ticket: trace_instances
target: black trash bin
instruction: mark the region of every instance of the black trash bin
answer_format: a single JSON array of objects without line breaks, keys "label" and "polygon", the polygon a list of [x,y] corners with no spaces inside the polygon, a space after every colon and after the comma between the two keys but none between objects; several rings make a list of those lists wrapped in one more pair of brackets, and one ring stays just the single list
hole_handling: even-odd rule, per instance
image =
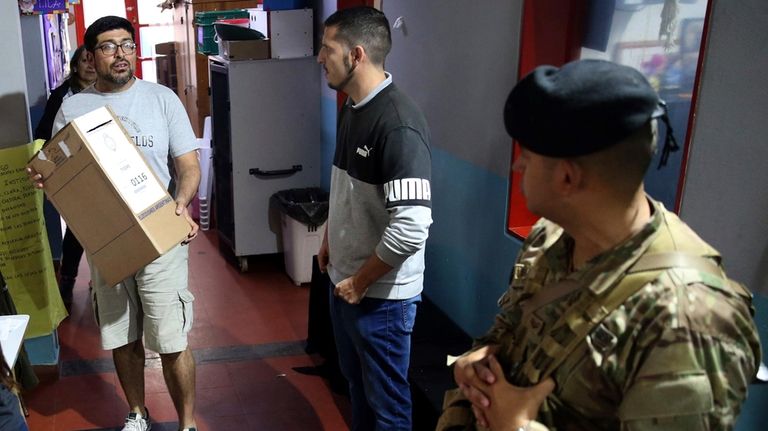
[{"label": "black trash bin", "polygon": [[328,205],[329,193],[319,188],[300,188],[298,189],[290,189],[279,191],[271,196],[272,204],[281,210],[281,212],[306,225],[316,227],[321,225],[326,221],[328,213]]},{"label": "black trash bin", "polygon": [[317,254],[325,232],[325,224],[328,214],[328,193],[320,188],[304,188],[279,191],[271,196],[271,203],[281,212],[281,230],[286,271],[296,286],[310,282],[312,274],[312,258]]}]

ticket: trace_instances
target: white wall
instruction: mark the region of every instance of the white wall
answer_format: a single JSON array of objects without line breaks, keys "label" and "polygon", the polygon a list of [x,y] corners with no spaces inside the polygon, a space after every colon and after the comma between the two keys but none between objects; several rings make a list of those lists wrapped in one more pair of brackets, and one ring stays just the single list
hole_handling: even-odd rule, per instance
[{"label": "white wall", "polygon": [[405,26],[392,31],[392,50],[387,59],[385,68],[392,73],[394,82],[415,100],[425,113],[432,133],[432,145],[504,178],[508,175],[511,152],[511,140],[504,129],[502,112],[508,93],[517,81],[520,24],[522,13],[522,0],[468,2],[457,0],[385,0],[382,5],[391,25],[401,16]]},{"label": "white wall", "polygon": [[747,284],[752,290],[768,294],[768,193],[765,189],[768,184],[768,85],[766,78],[768,67],[768,0],[714,0],[696,119],[688,165],[688,171],[680,213],[683,219],[706,240],[722,253],[730,276]]},{"label": "white wall", "polygon": [[3,57],[0,63],[0,113],[0,148],[6,148],[30,142],[31,134],[29,122],[28,104],[26,93],[27,89],[21,39],[21,33],[18,4],[14,1],[0,1],[0,51]]},{"label": "white wall", "polygon": [[42,117],[49,94],[47,78],[47,64],[45,50],[45,43],[42,26],[42,17],[38,15],[20,16],[20,21],[24,48],[23,52],[26,70],[27,96],[30,115],[30,122],[33,132]]},{"label": "white wall", "polygon": [[[321,92],[320,106],[321,114],[321,182],[320,186],[326,190],[330,190],[330,179],[336,142],[337,104],[337,92],[328,87],[323,68],[318,65],[318,73],[320,74]],[[321,46],[322,37],[324,30],[324,21],[337,10],[337,0],[315,0],[313,4],[315,13],[315,52],[318,53]]]}]

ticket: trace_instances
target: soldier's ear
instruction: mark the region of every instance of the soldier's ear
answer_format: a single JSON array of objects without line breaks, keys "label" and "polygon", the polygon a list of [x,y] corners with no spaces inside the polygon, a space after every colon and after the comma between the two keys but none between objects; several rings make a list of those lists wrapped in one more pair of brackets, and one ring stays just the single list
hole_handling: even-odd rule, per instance
[{"label": "soldier's ear", "polygon": [[555,171],[555,185],[562,194],[566,196],[582,189],[584,185],[585,176],[583,167],[578,163],[572,160],[567,159],[563,159],[558,161]]}]

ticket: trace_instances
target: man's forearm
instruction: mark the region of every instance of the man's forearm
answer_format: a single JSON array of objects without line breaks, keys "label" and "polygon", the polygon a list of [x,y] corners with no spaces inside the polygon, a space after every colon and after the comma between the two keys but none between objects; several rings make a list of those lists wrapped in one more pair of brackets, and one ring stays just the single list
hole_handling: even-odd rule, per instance
[{"label": "man's forearm", "polygon": [[356,273],[354,277],[355,288],[364,290],[374,283],[384,275],[394,268],[383,261],[374,253],[373,253]]},{"label": "man's forearm", "polygon": [[183,155],[175,159],[176,171],[178,176],[177,180],[176,195],[176,202],[182,204],[186,207],[192,200],[197,192],[200,182],[201,174],[196,152],[194,151]]},{"label": "man's forearm", "polygon": [[198,190],[200,179],[200,174],[198,170],[196,174],[188,172],[183,175],[180,175],[177,188],[176,198],[176,202],[184,204],[185,207],[191,202]]}]

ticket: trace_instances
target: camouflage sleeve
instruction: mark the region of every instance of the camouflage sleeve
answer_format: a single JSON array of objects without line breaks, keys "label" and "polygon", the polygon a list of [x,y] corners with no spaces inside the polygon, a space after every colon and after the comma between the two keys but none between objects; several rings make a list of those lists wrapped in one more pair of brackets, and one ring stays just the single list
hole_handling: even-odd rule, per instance
[{"label": "camouflage sleeve", "polygon": [[749,304],[742,297],[703,284],[689,284],[676,289],[667,300],[661,300],[649,308],[649,315],[657,313],[650,323],[640,330],[635,344],[632,364],[627,364],[627,378],[619,413],[623,430],[633,431],[656,430],[728,430],[733,428],[742,404],[746,397],[747,387],[754,376],[759,358],[760,347]]},{"label": "camouflage sleeve", "polygon": [[513,336],[513,333],[507,329],[515,325],[514,324],[513,313],[507,310],[501,310],[495,317],[493,325],[487,333],[475,339],[471,351],[473,351],[483,346],[490,345],[496,345],[508,342],[505,338]]}]

